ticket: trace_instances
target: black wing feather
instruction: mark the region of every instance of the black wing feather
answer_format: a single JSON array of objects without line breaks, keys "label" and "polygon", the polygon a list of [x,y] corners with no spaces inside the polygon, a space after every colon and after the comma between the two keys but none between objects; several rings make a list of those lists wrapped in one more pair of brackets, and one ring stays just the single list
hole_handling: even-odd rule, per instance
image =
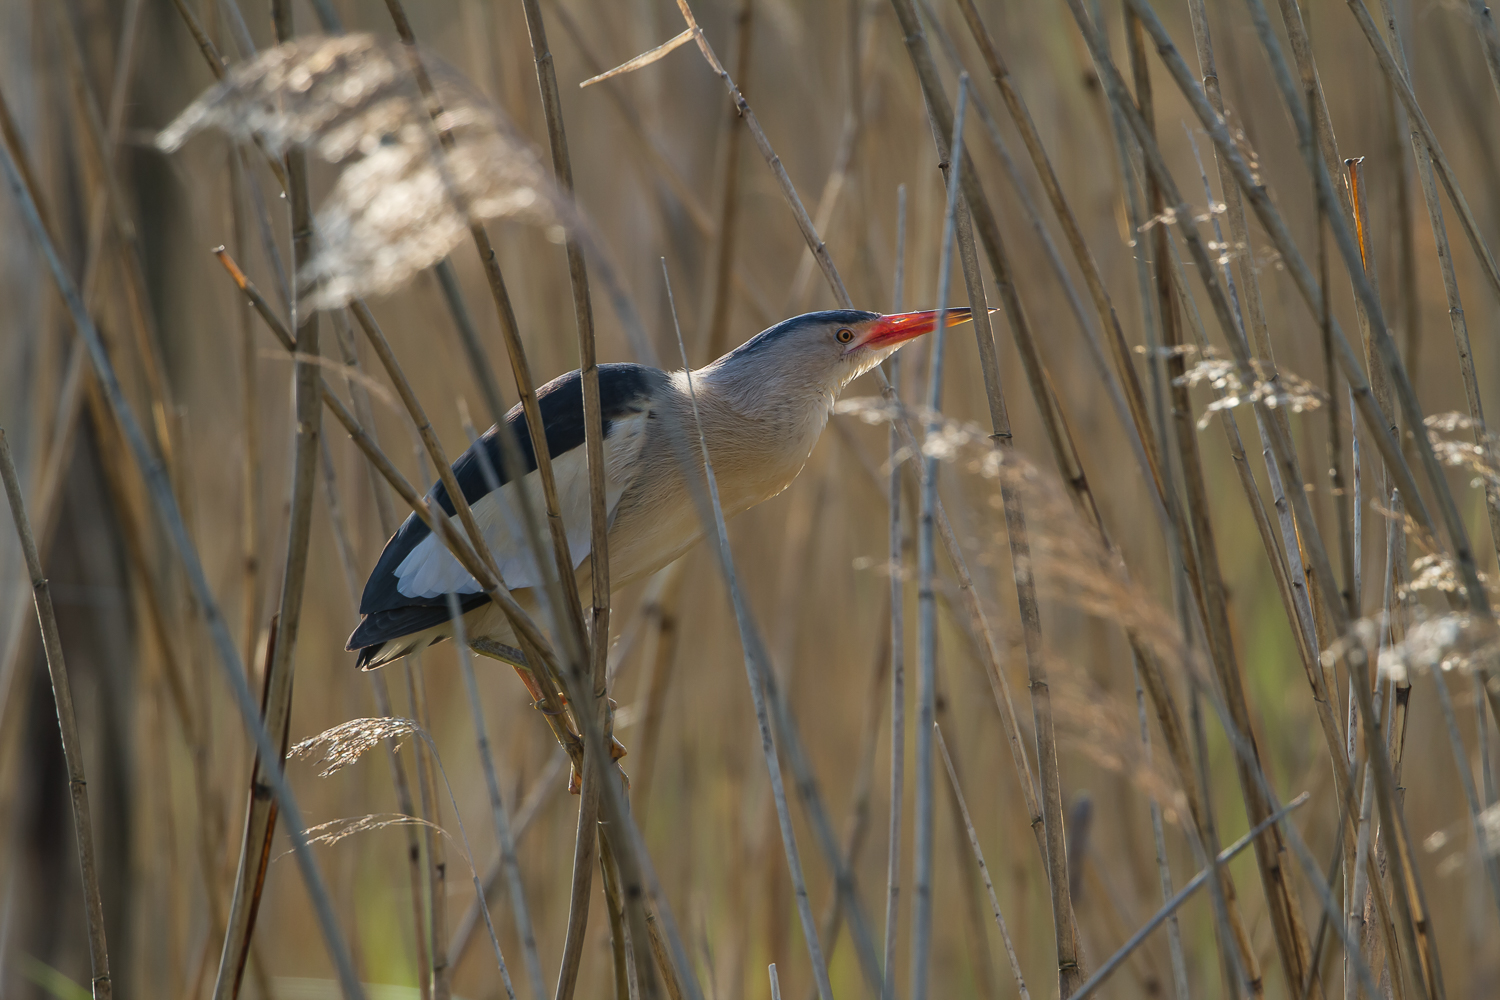
[{"label": "black wing feather", "polygon": [[[397,590],[396,568],[431,531],[414,513],[408,516],[387,544],[364,589],[360,605],[361,621],[345,647],[351,651],[436,626],[449,618],[446,597],[411,598]],[[520,469],[509,469],[503,459],[498,427],[492,427],[453,463],[453,474],[466,500],[472,505],[491,491],[491,483],[501,485],[535,471],[536,461],[525,414],[518,403],[505,417],[520,452]],[[585,443],[581,374],[576,370],[552,380],[537,391],[550,458],[556,459]],[[634,364],[605,364],[599,366],[601,408],[605,438],[611,434],[613,421],[647,408],[663,374],[657,370]],[[451,517],[456,511],[446,487],[439,481],[428,493],[428,499]],[[489,600],[483,594],[462,595],[462,609],[467,612]]]}]

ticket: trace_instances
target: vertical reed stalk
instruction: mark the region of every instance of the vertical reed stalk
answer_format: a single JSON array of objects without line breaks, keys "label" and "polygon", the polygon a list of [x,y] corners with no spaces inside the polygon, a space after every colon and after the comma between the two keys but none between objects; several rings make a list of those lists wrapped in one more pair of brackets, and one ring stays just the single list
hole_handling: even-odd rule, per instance
[{"label": "vertical reed stalk", "polygon": [[[918,656],[915,767],[915,818],[910,997],[914,1000],[927,998],[931,944],[934,840],[935,829],[932,750],[935,721],[937,636],[934,538],[938,467],[936,456],[923,452],[920,458],[922,472],[918,532]],[[950,161],[936,292],[938,303],[936,326],[932,334],[925,435],[935,433],[942,400],[946,317],[960,174],[959,164]],[[962,125],[967,99],[967,84],[961,79],[951,149],[961,149]]]},{"label": "vertical reed stalk", "polygon": [[[598,366],[588,275],[581,243],[571,232],[565,240],[577,332],[590,497],[592,606],[583,645],[589,656],[592,703],[576,707],[574,711],[593,711],[599,732],[607,732],[608,716],[606,669],[609,639],[611,585],[608,551],[609,512],[606,501],[603,435]],[[596,846],[595,828],[599,804],[597,789],[587,786],[609,778],[594,768],[598,756],[586,757],[583,776],[585,786],[578,818],[569,920],[556,999],[571,1000],[575,987],[588,915]],[[547,127],[554,172],[562,192],[573,194],[573,178],[554,65],[538,0],[522,0],[527,23]],[[574,658],[572,664],[582,688],[585,664]],[[569,601],[579,602],[576,584],[563,587]],[[571,579],[571,566],[559,561],[559,572]]]},{"label": "vertical reed stalk", "polygon": [[92,972],[91,991],[94,1000],[109,1000],[113,990],[108,955],[91,814],[83,761],[83,750],[73,703],[72,692],[50,589],[25,508],[22,490],[5,432],[0,427],[0,472],[30,579],[57,716],[67,775],[82,886]]},{"label": "vertical reed stalk", "polygon": [[[536,938],[525,897],[514,836],[501,793],[459,602],[456,595],[450,593],[447,597],[449,613],[455,629],[454,640],[471,711],[497,842],[500,846],[502,867],[505,872],[510,898],[533,996],[540,1000],[545,997],[545,984],[537,948]],[[505,984],[507,994],[514,1000],[515,995],[507,974]]]},{"label": "vertical reed stalk", "polygon": [[[904,590],[904,544],[901,511],[901,444],[894,420],[887,435],[891,467],[887,492],[889,513],[888,554],[890,581],[891,729],[891,743],[887,870],[882,970],[884,978],[882,1000],[894,1000],[894,961],[899,912],[901,845],[903,822],[906,733]],[[903,310],[907,216],[907,190],[903,183],[897,189],[897,222],[892,304],[892,313],[899,313]],[[889,383],[893,394],[899,393],[900,352],[888,359]]]},{"label": "vertical reed stalk", "polygon": [[[717,235],[713,259],[714,265],[708,324],[700,343],[707,348],[702,352],[705,359],[718,358],[727,348],[728,323],[731,295],[730,277],[733,268],[740,203],[740,152],[744,131],[738,109],[731,104],[732,114],[726,119],[723,131],[725,139],[719,184]],[[735,21],[735,71],[742,81],[748,76],[753,32],[753,0],[739,0]]]},{"label": "vertical reed stalk", "polygon": [[[1429,217],[1462,379],[1472,424],[1472,435],[1476,446],[1489,462],[1492,444],[1487,428],[1478,386],[1468,329],[1434,175],[1432,158],[1418,129],[1411,128],[1410,139],[1417,175]],[[1500,561],[1500,489],[1486,477],[1484,491],[1493,546]],[[1390,42],[1398,69],[1409,86],[1410,73],[1405,46],[1399,33],[1394,33],[1395,19],[1390,10],[1391,0],[1381,0],[1388,22],[1394,30]],[[1487,57],[1491,55],[1490,44],[1496,31],[1493,23],[1486,14],[1488,30],[1484,37]],[[1413,425],[1413,434],[1425,433],[1425,429]]]},{"label": "vertical reed stalk", "polygon": [[936,729],[936,738],[967,835],[987,893],[995,921],[1001,935],[1020,1000],[1030,1000],[1030,995],[1025,983],[1013,943],[1003,917],[995,891],[971,817],[961,789],[955,767],[940,729]]},{"label": "vertical reed stalk", "polygon": [[797,908],[820,1000],[832,1000],[832,988],[817,932],[786,798],[781,769],[766,707],[767,677],[770,671],[759,636],[754,633],[738,584],[712,465],[698,415],[696,397],[664,259],[662,266],[681,358],[687,377],[697,441],[701,455],[711,513],[717,536],[715,550],[729,589],[744,652],[744,659],[758,726],[762,752],[769,775],[788,868],[793,884]]},{"label": "vertical reed stalk", "polygon": [[[296,329],[294,399],[296,419],[290,510],[284,573],[278,607],[275,641],[267,673],[263,715],[266,728],[271,733],[285,733],[290,720],[294,670],[293,652],[298,638],[306,578],[321,431],[319,344],[319,315],[314,309],[301,316],[294,302],[293,325]],[[240,862],[214,992],[215,1000],[232,1000],[237,994],[253,929],[263,871],[257,857],[273,836],[276,816],[275,800],[253,792],[266,785],[266,771],[280,768],[280,762],[260,755],[255,762]],[[289,185],[293,274],[312,254],[312,209],[308,185],[306,152],[296,148],[287,154],[285,167]],[[279,42],[292,37],[291,6],[287,0],[272,0],[273,23]]]}]

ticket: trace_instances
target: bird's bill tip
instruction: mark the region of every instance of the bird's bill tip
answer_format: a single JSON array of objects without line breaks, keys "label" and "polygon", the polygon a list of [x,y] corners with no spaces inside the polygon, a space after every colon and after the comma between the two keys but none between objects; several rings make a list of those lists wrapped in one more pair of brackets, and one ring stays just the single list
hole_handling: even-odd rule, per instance
[{"label": "bird's bill tip", "polygon": [[879,348],[893,347],[937,329],[940,312],[943,316],[943,325],[947,327],[967,322],[972,318],[970,308],[952,308],[945,311],[935,310],[917,311],[883,315],[872,321],[857,346]]}]

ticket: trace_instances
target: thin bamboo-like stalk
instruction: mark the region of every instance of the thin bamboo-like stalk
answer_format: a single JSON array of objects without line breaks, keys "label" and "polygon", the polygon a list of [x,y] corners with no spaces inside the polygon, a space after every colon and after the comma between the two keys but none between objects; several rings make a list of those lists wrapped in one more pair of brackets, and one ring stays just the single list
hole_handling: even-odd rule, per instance
[{"label": "thin bamboo-like stalk", "polygon": [[[561,775],[563,764],[569,759],[560,749],[554,752],[545,769],[538,774],[515,810],[510,829],[514,843],[518,845],[539,818],[543,808],[557,791],[559,784],[556,779]],[[457,922],[451,938],[447,945],[449,966],[456,971],[473,939],[473,933],[480,921],[481,901],[477,898]],[[498,851],[482,880],[483,897],[486,901],[492,896],[503,878],[507,877],[504,859]]]},{"label": "thin bamboo-like stalk", "polygon": [[[262,712],[266,728],[272,733],[285,733],[290,719],[294,670],[293,653],[299,633],[308,561],[321,434],[319,346],[319,314],[311,309],[302,316],[294,301],[293,318],[297,359],[294,383],[295,424],[290,509],[285,563],[277,615],[276,640],[269,661]],[[258,756],[254,766],[241,855],[214,990],[215,1000],[230,1000],[237,996],[258,908],[259,891],[264,875],[260,858],[273,835],[276,817],[275,799],[252,793],[266,784],[265,772],[281,764]],[[286,158],[293,240],[293,272],[312,255],[312,211],[305,150],[290,150]],[[274,0],[272,10],[277,39],[283,42],[292,36],[291,7],[287,0]]]},{"label": "thin bamboo-like stalk", "polygon": [[[843,195],[847,189],[849,177],[864,130],[864,105],[870,89],[862,60],[863,54],[870,49],[869,40],[874,24],[873,19],[866,17],[863,3],[854,0],[848,4],[850,22],[847,31],[849,57],[848,74],[848,95],[832,165],[819,196],[813,217],[818,233],[828,232]],[[804,311],[815,260],[810,252],[804,252],[801,256],[783,308],[789,315]]]},{"label": "thin bamboo-like stalk", "polygon": [[[1139,440],[1144,473],[1153,488],[1153,495],[1171,524],[1181,520],[1175,509],[1175,497],[1164,485],[1162,459],[1156,443],[1138,373],[1098,265],[1069,204],[1026,104],[1011,83],[1010,73],[971,0],[957,0],[994,81],[1021,136],[1090,291],[1133,420],[1133,431]],[[910,4],[896,0],[898,17]],[[979,200],[967,191],[972,210]]]},{"label": "thin bamboo-like stalk", "polygon": [[821,270],[841,305],[847,307],[852,301],[826,248],[782,164],[780,158],[776,155],[747,100],[720,61],[698,25],[687,0],[677,0],[678,9],[687,25],[694,33],[694,39],[701,53],[711,69],[723,82],[737,111],[745,123],[760,152],[770,166],[782,192],[792,207],[800,229]]},{"label": "thin bamboo-like stalk", "polygon": [[[533,995],[539,999],[545,997],[545,985],[538,953],[535,933],[526,902],[514,835],[502,797],[461,611],[457,596],[450,593],[447,597],[449,613],[455,629],[455,643],[478,745],[478,753],[484,773],[491,813],[501,854],[502,867],[505,872],[513,912]],[[504,974],[504,985],[510,1000],[516,1000],[510,977]],[[483,908],[483,895],[481,891],[478,904]]]},{"label": "thin bamboo-like stalk", "polygon": [[709,502],[717,535],[715,550],[728,585],[745,655],[744,659],[758,726],[762,752],[769,775],[788,868],[793,883],[796,903],[820,1000],[832,1000],[832,988],[819,940],[793,829],[778,756],[766,705],[768,665],[763,658],[763,647],[754,631],[737,582],[724,519],[710,458],[699,420],[695,393],[666,268],[664,257],[662,266],[681,358],[686,371],[698,446],[702,458]]},{"label": "thin bamboo-like stalk", "polygon": [[[910,989],[911,1000],[924,1000],[928,996],[933,906],[933,862],[935,843],[933,752],[935,722],[937,633],[935,578],[936,567],[934,534],[938,468],[936,456],[921,452],[921,488],[918,516],[917,559],[918,606],[915,759],[915,806]],[[932,337],[926,404],[928,414],[925,435],[936,432],[941,407],[946,337],[947,291],[951,276],[956,209],[962,169],[951,163],[946,180],[946,198],[936,290],[938,305],[936,324]],[[961,78],[950,149],[961,149],[962,128],[967,99],[967,81]]]},{"label": "thin bamboo-like stalk", "polygon": [[[433,983],[426,971],[431,967],[431,938],[423,932],[425,921],[423,889],[432,885],[421,861],[423,836],[410,825],[405,830],[417,965],[423,972],[417,977],[422,1000],[430,1000]],[[362,379],[355,376],[362,371],[354,339],[345,315],[341,312],[333,315],[333,326],[341,357],[350,376],[346,381],[357,417],[364,427],[374,428],[373,414],[368,391]],[[405,815],[419,815],[410,780],[394,739],[387,741],[387,756],[391,766],[398,807]],[[397,529],[396,514],[389,494],[374,465],[366,464],[381,534],[390,538]],[[386,671],[369,671],[368,675],[377,710],[382,717],[394,717]],[[426,743],[420,741],[413,747],[419,775],[425,775]],[[401,667],[413,684],[411,661],[403,660]],[[357,608],[360,595],[358,589],[351,589],[351,600]]]},{"label": "thin bamboo-like stalk", "polygon": [[[1476,445],[1484,455],[1490,454],[1491,442],[1485,420],[1474,364],[1468,329],[1433,169],[1432,157],[1418,129],[1412,128],[1410,139],[1418,179],[1428,213],[1438,262],[1448,307],[1448,315],[1458,356],[1459,369],[1473,426],[1472,433]],[[1500,561],[1500,489],[1486,477],[1484,491],[1493,546]],[[1402,38],[1398,32],[1391,39],[1396,65],[1409,87],[1410,69]],[[1492,21],[1486,17],[1490,31],[1485,35],[1486,55],[1490,56],[1489,43],[1495,31]],[[1394,29],[1395,18],[1387,11],[1387,19]],[[1390,0],[1382,0],[1382,7],[1389,8]],[[1413,433],[1426,432],[1414,426]]]},{"label": "thin bamboo-like stalk", "polygon": [[[868,837],[874,781],[876,752],[880,729],[885,679],[891,664],[890,637],[887,633],[878,641],[869,700],[866,704],[859,745],[859,763],[854,777],[842,848],[844,865],[851,870],[855,868]],[[832,956],[844,921],[844,895],[836,891],[829,898],[822,917],[820,938]],[[807,992],[810,998],[815,997],[815,987],[811,986]]]},{"label": "thin bamboo-like stalk", "polygon": [[[890,584],[891,736],[887,870],[882,961],[884,981],[882,1000],[894,1000],[894,960],[898,927],[903,817],[906,734],[904,583],[904,547],[903,543],[901,445],[900,436],[893,421],[887,436],[891,470],[887,487],[889,514],[888,553]],[[897,189],[897,221],[892,311],[897,314],[903,310],[907,216],[907,190],[903,183]],[[888,359],[889,382],[893,395],[899,392],[900,352]]]},{"label": "thin bamboo-like stalk", "polygon": [[1495,293],[1500,296],[1500,267],[1483,239],[1478,224],[1458,183],[1455,174],[1395,57],[1380,36],[1366,5],[1360,0],[1347,0],[1348,5],[1371,47],[1383,72],[1391,84],[1437,168],[1437,175],[1455,208],[1480,268]]},{"label": "thin bamboo-like stalk", "polygon": [[113,993],[93,835],[93,826],[83,761],[83,753],[62,644],[61,635],[52,605],[51,592],[31,528],[19,480],[5,433],[0,427],[0,472],[30,579],[55,704],[65,762],[82,885],[92,973],[90,990],[95,1000],[109,1000]]},{"label": "thin bamboo-like stalk", "polygon": [[[1170,386],[1176,443],[1203,590],[1200,609],[1220,690],[1238,731],[1245,735],[1255,759],[1236,758],[1242,792],[1251,821],[1258,823],[1270,813],[1270,805],[1260,795],[1251,771],[1259,767],[1259,750],[1254,745],[1252,724],[1230,626],[1228,603],[1215,534],[1209,512],[1209,501],[1189,392],[1184,380],[1185,358],[1179,349],[1184,343],[1172,285],[1168,226],[1152,227],[1161,326]],[[1283,966],[1289,983],[1299,984],[1307,980],[1311,961],[1306,932],[1293,894],[1285,879],[1285,850],[1276,832],[1270,830],[1256,844],[1256,855]],[[1137,102],[1146,132],[1154,137],[1154,107],[1145,57],[1144,33],[1139,20],[1127,15]],[[1162,217],[1168,206],[1158,177],[1147,174],[1147,190],[1152,218]],[[1236,326],[1232,319],[1225,332],[1232,337]]]},{"label": "thin bamboo-like stalk", "polygon": [[[702,356],[707,359],[718,358],[727,348],[728,321],[731,298],[730,278],[734,267],[737,226],[741,199],[739,194],[741,147],[744,131],[737,108],[731,106],[733,113],[725,120],[723,159],[719,184],[719,202],[711,296],[709,300],[708,321],[700,341]],[[742,80],[748,75],[753,34],[753,0],[740,0],[735,17],[735,71]]]},{"label": "thin bamboo-like stalk", "polygon": [[[1015,198],[1020,205],[1028,226],[1042,247],[1048,263],[1064,293],[1069,310],[1078,326],[1089,355],[1109,396],[1111,404],[1122,426],[1130,426],[1130,413],[1117,379],[1111,370],[1102,340],[1094,322],[1090,321],[1076,285],[1062,258],[1055,241],[1040,214],[1018,166],[1005,142],[998,123],[979,93],[971,88],[970,101],[985,127],[987,138],[1004,166]],[[943,26],[928,0],[916,0],[955,77],[964,68],[952,37]],[[1147,467],[1145,457],[1136,438],[1130,435],[1131,445],[1143,470]]]},{"label": "thin bamboo-like stalk", "polygon": [[[243,460],[241,557],[242,561],[242,627],[244,631],[244,657],[247,663],[252,659],[261,617],[262,597],[260,562],[262,511],[260,501],[261,472],[258,385],[257,370],[259,361],[250,319],[245,310],[240,310],[238,329],[241,369],[240,374]],[[231,214],[231,228],[236,257],[247,258],[247,238],[243,199],[244,173],[239,151],[233,149],[229,155]]]},{"label": "thin bamboo-like stalk", "polygon": [[8,150],[0,150],[0,170],[20,209],[24,223],[41,252],[67,307],[73,324],[87,346],[102,389],[118,421],[132,455],[141,470],[154,506],[186,571],[194,599],[198,602],[219,662],[230,685],[241,717],[262,758],[273,762],[266,776],[285,816],[288,833],[325,942],[333,958],[347,1000],[364,996],[335,918],[331,901],[307,844],[301,814],[276,755],[276,748],[262,721],[235,646],[203,570],[165,471],[150,449],[82,299],[48,235]]},{"label": "thin bamboo-like stalk", "polygon": [[[1044,852],[1053,913],[1061,996],[1066,1000],[1084,979],[1067,865],[1066,837],[1052,704],[1042,644],[1041,626],[1023,500],[1010,479],[1002,476],[1001,493],[1023,637],[1033,714],[1046,848]],[[956,220],[959,253],[970,302],[992,424],[992,439],[1002,454],[1013,450],[1013,438],[998,369],[998,361],[969,221],[969,204],[959,206]],[[967,162],[961,140],[962,106],[967,94],[967,74],[960,75],[960,109],[955,114],[954,139],[949,148],[951,170],[961,181],[963,164]],[[1009,307],[1013,330],[1024,329],[1018,302]],[[1088,497],[1088,507],[1098,521],[1097,508]],[[1082,482],[1081,468],[1074,482]],[[1037,399],[1044,406],[1048,396]],[[1026,339],[1018,333],[1018,343]]]},{"label": "thin bamboo-like stalk", "polygon": [[[593,711],[600,733],[608,730],[607,675],[610,617],[610,571],[608,553],[609,512],[606,499],[602,417],[593,314],[583,248],[575,233],[565,239],[577,334],[590,497],[592,606],[586,623],[589,660],[592,703],[575,707],[574,711]],[[595,831],[599,806],[597,782],[613,779],[595,769],[596,757],[586,757],[583,772],[584,787],[578,819],[569,918],[556,996],[557,1000],[571,1000],[576,984],[588,916],[596,847]],[[573,179],[555,69],[538,0],[522,0],[537,73],[555,176],[564,194],[573,194]],[[572,660],[581,687],[585,674],[583,662]],[[563,588],[569,600],[580,600],[575,586]],[[571,566],[558,561],[560,574],[570,575]]]},{"label": "thin bamboo-like stalk", "polygon": [[950,754],[940,729],[935,729],[937,742],[976,862],[989,898],[993,916],[1002,938],[1020,1000],[1031,1000],[1008,929],[1006,925],[972,820]]},{"label": "thin bamboo-like stalk", "polygon": [[1083,1000],[1097,989],[1161,923],[1167,919],[1199,888],[1209,879],[1215,867],[1226,863],[1252,843],[1263,830],[1280,821],[1292,811],[1306,803],[1310,797],[1308,793],[1303,793],[1263,820],[1237,841],[1216,855],[1213,865],[1200,872],[1177,893],[1113,955],[1090,978],[1075,995],[1075,1000]]},{"label": "thin bamboo-like stalk", "polygon": [[[673,193],[700,236],[706,241],[720,240],[720,228],[707,208],[700,203],[695,191],[657,139],[651,135],[640,113],[616,82],[601,88],[607,93],[635,142],[635,146],[648,162],[652,176],[660,178]],[[775,319],[775,308],[740,260],[734,259],[731,273],[733,286],[763,325],[769,326]],[[562,3],[554,3],[552,9],[576,46],[588,71],[596,75],[604,72],[604,65],[588,45],[576,21]]]}]

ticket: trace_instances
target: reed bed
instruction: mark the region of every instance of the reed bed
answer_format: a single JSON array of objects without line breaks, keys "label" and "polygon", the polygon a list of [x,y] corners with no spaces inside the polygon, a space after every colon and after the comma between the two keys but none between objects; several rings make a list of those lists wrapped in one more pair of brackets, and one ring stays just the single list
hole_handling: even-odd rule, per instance
[{"label": "reed bed", "polygon": [[[1482,4],[911,0],[524,0],[10,3],[0,11],[0,441],[13,531],[0,531],[0,996],[676,999],[1116,996],[1440,1000],[1500,992],[1500,590],[1500,459],[1491,426],[1499,383],[1500,31]],[[795,485],[725,525],[709,467],[695,489],[706,541],[655,578],[612,594],[575,585],[549,463],[525,530],[547,594],[535,616],[515,602],[467,504],[440,537],[513,620],[521,648],[446,643],[364,676],[344,650],[365,577],[402,516],[434,517],[423,495],[477,432],[556,374],[583,369],[595,582],[607,579],[597,364],[620,360],[698,367],[792,312],[970,306],[975,327],[927,338],[849,390]],[[682,460],[698,469],[696,427],[672,427]],[[364,211],[401,181],[401,211]]]}]

